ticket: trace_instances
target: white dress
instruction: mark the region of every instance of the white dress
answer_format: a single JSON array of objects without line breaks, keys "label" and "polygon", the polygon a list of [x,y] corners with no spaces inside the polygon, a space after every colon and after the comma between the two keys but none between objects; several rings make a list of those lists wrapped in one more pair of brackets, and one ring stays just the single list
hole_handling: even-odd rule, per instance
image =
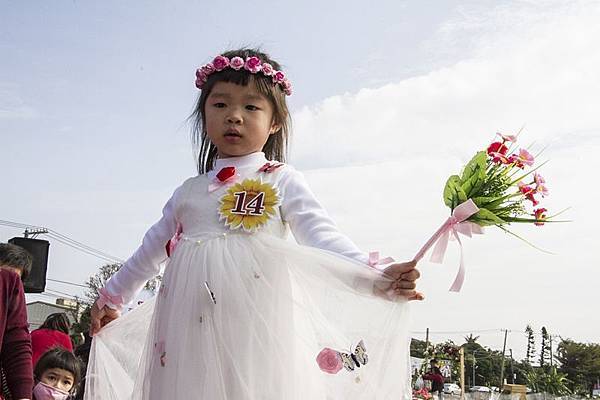
[{"label": "white dress", "polygon": [[[156,297],[104,327],[93,341],[86,383],[85,399],[187,399],[234,400],[407,399],[411,397],[408,322],[408,303],[402,298],[377,293],[390,282],[379,270],[367,265],[367,257],[346,237],[341,234],[316,200],[297,171],[286,165],[269,172],[258,172],[266,160],[261,152],[238,158],[218,160],[214,172],[188,179],[174,194],[163,210],[163,218],[149,230],[140,249],[105,286],[111,295],[121,295],[125,302],[131,300],[147,279],[157,274],[160,262],[166,257],[165,245],[181,224],[181,238],[166,264],[162,287]],[[248,183],[248,179],[258,180],[273,190],[279,200],[264,224],[252,232],[226,225],[227,218],[218,214],[226,203],[225,196],[235,184]],[[335,374],[322,371],[316,359],[325,347],[347,355],[352,370],[343,367]],[[238,175],[233,182],[216,185],[215,173],[224,166],[234,166]],[[247,214],[250,209],[269,214],[260,205],[247,201],[240,206]],[[361,340],[368,357],[353,357]],[[297,243],[286,239],[288,225],[292,228]],[[232,199],[239,200],[239,190]]]}]

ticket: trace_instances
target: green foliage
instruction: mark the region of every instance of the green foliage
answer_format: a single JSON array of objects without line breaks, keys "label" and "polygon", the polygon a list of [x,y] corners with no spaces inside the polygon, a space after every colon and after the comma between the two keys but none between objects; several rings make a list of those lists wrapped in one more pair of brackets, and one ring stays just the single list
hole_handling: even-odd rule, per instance
[{"label": "green foliage", "polygon": [[531,362],[534,356],[535,352],[535,340],[533,330],[531,326],[527,325],[525,330],[527,337],[527,341],[526,362],[531,365]]},{"label": "green foliage", "polygon": [[461,203],[467,200],[467,196],[461,186],[461,178],[457,175],[453,175],[448,178],[444,191],[444,203],[453,210],[457,206]]},{"label": "green foliage", "polygon": [[569,385],[572,392],[582,395],[587,395],[591,396],[592,392],[593,386],[600,378],[600,344],[594,343],[587,344],[575,342],[568,339],[564,339],[558,344],[556,359],[561,363],[560,372],[566,375],[570,383]]},{"label": "green foliage", "polygon": [[526,375],[529,387],[530,387],[536,392],[541,392],[559,396],[568,395],[572,393],[568,386],[570,382],[566,375],[560,372],[558,372],[556,368],[552,368],[547,371],[540,367],[541,368],[534,368],[528,371]]}]

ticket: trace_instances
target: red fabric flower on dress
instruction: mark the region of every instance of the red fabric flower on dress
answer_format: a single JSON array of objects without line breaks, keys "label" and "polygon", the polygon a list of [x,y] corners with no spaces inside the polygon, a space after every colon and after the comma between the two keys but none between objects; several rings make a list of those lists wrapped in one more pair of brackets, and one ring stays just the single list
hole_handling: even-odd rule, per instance
[{"label": "red fabric flower on dress", "polygon": [[217,173],[216,178],[221,182],[225,182],[234,176],[235,176],[236,172],[236,171],[235,167],[224,167]]}]

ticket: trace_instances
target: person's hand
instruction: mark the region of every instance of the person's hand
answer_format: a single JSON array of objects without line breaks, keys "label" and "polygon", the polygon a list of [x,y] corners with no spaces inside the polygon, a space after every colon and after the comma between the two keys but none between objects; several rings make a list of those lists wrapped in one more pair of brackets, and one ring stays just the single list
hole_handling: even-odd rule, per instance
[{"label": "person's hand", "polygon": [[101,310],[98,306],[97,300],[92,307],[91,311],[90,336],[93,336],[100,331],[101,328],[107,324],[120,316],[120,312],[105,305]]},{"label": "person's hand", "polygon": [[403,296],[409,300],[424,300],[424,295],[416,290],[416,280],[420,277],[420,273],[416,268],[417,261],[412,261],[392,264],[383,270],[384,274],[394,280],[392,283],[390,288],[394,291],[395,294]]}]

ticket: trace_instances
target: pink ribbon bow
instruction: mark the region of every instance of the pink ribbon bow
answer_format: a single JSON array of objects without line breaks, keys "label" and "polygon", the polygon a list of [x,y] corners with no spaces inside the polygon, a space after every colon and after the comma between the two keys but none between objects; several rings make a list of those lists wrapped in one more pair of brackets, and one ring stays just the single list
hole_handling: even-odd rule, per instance
[{"label": "pink ribbon bow", "polygon": [[97,301],[97,306],[101,309],[107,305],[112,308],[116,308],[116,309],[121,311],[124,300],[121,295],[110,295],[104,286],[103,288],[99,289],[99,297]]},{"label": "pink ribbon bow", "polygon": [[462,243],[458,234],[460,233],[471,238],[473,234],[483,234],[483,230],[481,226],[465,220],[480,210],[470,198],[459,205],[453,210],[452,214],[419,251],[414,258],[415,262],[421,260],[428,250],[435,244],[435,246],[431,256],[430,261],[436,263],[442,263],[448,244],[450,238],[450,234],[458,241],[460,248],[460,263],[459,270],[452,285],[449,290],[455,292],[460,292],[464,280],[465,272]]},{"label": "pink ribbon bow", "polygon": [[266,162],[259,170],[259,172],[270,173],[277,169],[278,168],[283,166],[285,164],[281,163],[274,163]]}]

